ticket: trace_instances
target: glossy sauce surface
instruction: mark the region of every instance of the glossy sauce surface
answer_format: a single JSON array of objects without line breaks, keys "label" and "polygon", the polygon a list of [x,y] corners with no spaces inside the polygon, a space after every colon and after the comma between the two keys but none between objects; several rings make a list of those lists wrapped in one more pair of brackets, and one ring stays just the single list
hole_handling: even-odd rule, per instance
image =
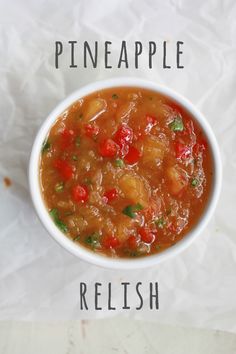
[{"label": "glossy sauce surface", "polygon": [[77,101],[62,114],[51,129],[42,149],[40,164],[40,176],[43,198],[50,214],[55,223],[66,236],[94,251],[114,257],[138,257],[160,252],[178,242],[197,222],[201,216],[208,200],[212,176],[212,161],[206,138],[198,124],[183,108],[168,98],[158,93],[138,88],[111,88],[94,93]]}]

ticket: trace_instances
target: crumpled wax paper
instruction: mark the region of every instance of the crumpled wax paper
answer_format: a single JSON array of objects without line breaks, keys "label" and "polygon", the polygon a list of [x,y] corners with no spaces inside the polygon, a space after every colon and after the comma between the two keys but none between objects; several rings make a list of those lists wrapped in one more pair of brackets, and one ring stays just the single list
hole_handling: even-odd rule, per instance
[{"label": "crumpled wax paper", "polygon": [[[31,320],[98,318],[120,314],[131,317],[167,323],[218,329],[236,332],[236,261],[236,216],[235,211],[236,189],[236,102],[235,98],[236,84],[235,68],[236,50],[236,7],[234,1],[186,1],[140,1],[105,0],[77,1],[6,1],[0,0],[0,120],[0,172],[1,176],[0,193],[0,319]],[[216,212],[208,227],[196,241],[183,253],[155,267],[138,271],[111,271],[87,264],[71,255],[51,239],[37,218],[30,199],[27,177],[27,168],[31,146],[38,128],[57,103],[74,90],[85,84],[104,78],[123,75],[136,76],[155,81],[171,87],[191,100],[204,114],[214,130],[221,149],[224,171],[223,188]],[[100,41],[109,40],[113,41],[113,56],[118,55],[121,40],[146,42],[152,40],[159,42],[166,40],[173,44],[177,40],[184,41],[184,70],[163,70],[157,61],[151,70],[147,68],[146,58],[142,58],[142,67],[138,69],[104,69],[101,56],[97,69],[68,68],[69,50],[61,62],[61,68],[57,70],[54,65],[54,40]],[[111,280],[113,288],[113,302],[119,305],[122,301],[119,283],[123,280],[135,284],[139,281],[145,283],[159,281],[160,311],[151,311],[147,308],[140,311],[130,310],[104,311],[80,311],[78,304],[79,282],[86,281],[88,285],[98,281],[105,284]],[[6,187],[2,179],[7,176],[12,180],[12,186]],[[129,301],[134,307],[138,300],[133,291]],[[144,287],[145,304],[148,305],[148,288]],[[105,296],[100,302],[106,306]]]}]

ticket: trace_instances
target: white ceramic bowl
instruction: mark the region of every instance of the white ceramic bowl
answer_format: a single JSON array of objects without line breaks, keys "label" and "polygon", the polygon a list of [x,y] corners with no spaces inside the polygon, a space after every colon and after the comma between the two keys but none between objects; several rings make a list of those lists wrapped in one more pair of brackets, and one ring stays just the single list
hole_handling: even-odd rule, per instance
[{"label": "white ceramic bowl", "polygon": [[[117,78],[93,83],[79,89],[61,102],[49,115],[43,123],[36,136],[32,149],[29,166],[29,180],[31,196],[34,206],[41,221],[51,236],[62,246],[67,250],[76,256],[84,260],[97,265],[109,268],[118,269],[133,269],[156,265],[161,262],[185,249],[196,237],[200,235],[207,224],[213,213],[220,193],[222,176],[222,169],[220,155],[218,145],[215,137],[208,123],[201,113],[185,98],[170,89],[155,83],[139,79],[129,78]],[[211,148],[213,159],[213,170],[214,172],[212,188],[208,203],[202,216],[197,224],[183,239],[161,253],[141,258],[130,259],[112,258],[94,253],[94,252],[72,241],[68,238],[56,227],[49,214],[45,206],[41,193],[39,177],[39,161],[43,142],[50,129],[60,114],[74,102],[80,98],[99,90],[109,88],[122,86],[131,87],[138,87],[151,90],[162,93],[180,104],[192,115],[202,128],[208,140],[209,147]]]}]

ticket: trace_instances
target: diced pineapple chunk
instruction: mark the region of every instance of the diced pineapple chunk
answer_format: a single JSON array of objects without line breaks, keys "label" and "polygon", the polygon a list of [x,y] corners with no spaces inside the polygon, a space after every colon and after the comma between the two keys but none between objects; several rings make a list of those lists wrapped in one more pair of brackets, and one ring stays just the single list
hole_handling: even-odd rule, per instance
[{"label": "diced pineapple chunk", "polygon": [[150,193],[149,189],[141,178],[135,175],[128,174],[124,174],[120,179],[119,182],[119,186],[127,199],[130,199],[131,203],[135,203],[133,204],[140,203],[143,207],[147,207]]},{"label": "diced pineapple chunk", "polygon": [[185,188],[188,182],[188,178],[186,172],[181,169],[177,166],[172,166],[167,169],[167,176],[170,188],[170,190],[173,195],[177,195],[178,194]]},{"label": "diced pineapple chunk", "polygon": [[100,211],[99,208],[93,205],[90,205],[90,206],[83,210],[83,215],[87,222],[88,226],[92,225],[94,229],[98,230],[100,229],[103,222],[103,219]]},{"label": "diced pineapple chunk", "polygon": [[128,218],[124,215],[121,214],[120,216],[117,216],[116,221],[116,237],[120,240],[118,241],[122,242],[126,241],[129,237],[132,232],[133,234],[133,228],[134,220],[130,218]]},{"label": "diced pineapple chunk", "polygon": [[116,229],[113,221],[108,217],[104,217],[103,221],[102,230],[103,235],[112,235]]},{"label": "diced pineapple chunk", "polygon": [[130,101],[121,106],[117,111],[116,115],[116,119],[120,122],[127,123],[129,119],[130,114],[135,110],[136,106],[136,102],[132,101]]},{"label": "diced pineapple chunk", "polygon": [[84,117],[85,117],[85,121],[92,121],[98,118],[101,114],[105,112],[107,105],[106,101],[104,99],[100,98],[96,98],[92,100],[88,103],[88,105],[87,110]]},{"label": "diced pineapple chunk", "polygon": [[101,186],[103,178],[102,170],[101,169],[97,169],[93,176],[91,178],[92,185],[93,184],[97,187],[95,188],[99,188]]},{"label": "diced pineapple chunk", "polygon": [[166,149],[166,145],[165,142],[153,136],[150,136],[145,138],[143,145],[143,155],[142,160],[144,164],[149,166],[150,167],[156,167],[158,163],[159,163],[163,160]]},{"label": "diced pineapple chunk", "polygon": [[161,101],[160,101],[156,103],[158,104],[157,105],[155,109],[155,113],[158,117],[161,120],[168,119],[172,114],[173,116],[173,110],[167,105]]},{"label": "diced pineapple chunk", "polygon": [[65,201],[61,200],[60,199],[57,203],[57,206],[62,209],[73,209],[73,202],[70,200]]},{"label": "diced pineapple chunk", "polygon": [[87,221],[81,216],[77,215],[79,216],[71,215],[73,216],[69,216],[66,220],[67,225],[74,231],[81,232],[86,229],[87,225]]}]

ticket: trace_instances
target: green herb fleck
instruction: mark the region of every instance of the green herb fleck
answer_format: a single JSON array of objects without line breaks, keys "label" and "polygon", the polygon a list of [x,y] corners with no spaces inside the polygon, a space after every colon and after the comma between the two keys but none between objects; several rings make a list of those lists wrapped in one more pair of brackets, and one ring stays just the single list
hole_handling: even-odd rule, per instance
[{"label": "green herb fleck", "polygon": [[137,212],[143,209],[143,206],[140,204],[138,203],[134,205],[129,205],[122,210],[122,212],[125,216],[126,215],[131,218],[135,218],[136,216],[136,212]]},{"label": "green herb fleck", "polygon": [[81,141],[80,137],[76,137],[75,144],[78,148],[79,147],[81,142]]},{"label": "green herb fleck", "polygon": [[80,113],[79,118],[79,119],[83,119],[83,113]]},{"label": "green herb fleck", "polygon": [[58,214],[58,210],[55,208],[53,209],[51,209],[49,213],[53,220],[55,224],[62,232],[67,233],[68,229],[65,223],[61,220],[60,219]]},{"label": "green herb fleck", "polygon": [[155,219],[155,223],[157,227],[163,229],[164,228],[166,224],[166,220],[162,217],[160,219],[156,220]]},{"label": "green herb fleck", "polygon": [[78,159],[77,155],[73,155],[72,158],[73,161],[77,161]]},{"label": "green herb fleck", "polygon": [[160,245],[156,245],[156,249],[157,251],[161,249],[161,246]]},{"label": "green herb fleck", "polygon": [[86,243],[92,247],[90,248],[96,248],[100,246],[100,240],[99,242],[100,236],[100,234],[98,232],[94,232],[94,233],[90,235],[85,238],[85,243]]},{"label": "green herb fleck", "polygon": [[139,257],[140,255],[140,254],[137,250],[135,251],[136,250],[124,249],[124,251],[123,251],[126,256],[133,257]]},{"label": "green herb fleck", "polygon": [[64,183],[62,182],[60,182],[56,184],[54,190],[55,188],[55,190],[57,193],[62,191],[64,188]]},{"label": "green herb fleck", "polygon": [[141,255],[136,251],[130,251],[129,256],[133,257],[137,257]]},{"label": "green herb fleck", "polygon": [[80,235],[77,235],[77,236],[73,238],[74,243],[75,242],[80,240]]},{"label": "green herb fleck", "polygon": [[116,159],[115,161],[115,165],[116,167],[120,167],[121,168],[125,166],[125,164],[123,160],[121,159]]},{"label": "green herb fleck", "polygon": [[194,178],[191,180],[191,186],[194,187],[198,186],[199,182],[198,179]]},{"label": "green herb fleck", "polygon": [[49,151],[51,147],[51,143],[47,140],[45,141],[44,142],[42,148],[42,153],[47,152]]},{"label": "green herb fleck", "polygon": [[117,94],[114,93],[112,96],[112,99],[118,99],[119,98]]},{"label": "green herb fleck", "polygon": [[182,119],[180,116],[177,116],[169,125],[170,129],[175,132],[179,131],[183,131],[184,129],[184,127]]}]

